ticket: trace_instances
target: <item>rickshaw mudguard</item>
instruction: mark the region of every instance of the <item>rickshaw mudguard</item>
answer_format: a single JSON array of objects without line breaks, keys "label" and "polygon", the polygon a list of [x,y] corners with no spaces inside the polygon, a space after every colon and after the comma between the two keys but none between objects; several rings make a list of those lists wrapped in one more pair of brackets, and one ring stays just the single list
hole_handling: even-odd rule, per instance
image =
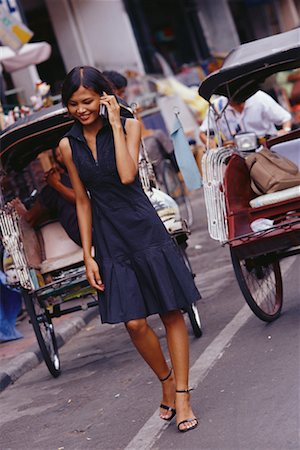
[{"label": "rickshaw mudguard", "polygon": [[294,253],[291,249],[299,247],[300,243],[300,222],[293,224],[289,223],[286,227],[280,227],[263,232],[255,233],[253,232],[245,236],[238,237],[229,242],[229,244],[234,250],[237,257],[241,260],[245,260],[251,258],[256,258],[260,256],[270,255],[270,258],[274,260],[279,260],[284,258],[287,256],[300,253],[297,248]]},{"label": "rickshaw mudguard", "polygon": [[201,84],[198,91],[200,96],[209,101],[210,97],[214,94],[223,95],[230,98],[243,88],[249,90],[249,96],[255,93],[258,88],[258,84],[274,73],[281,71],[294,69],[300,66],[300,27],[286,32],[271,36],[244,44],[231,51],[224,61],[222,68],[209,75]]}]

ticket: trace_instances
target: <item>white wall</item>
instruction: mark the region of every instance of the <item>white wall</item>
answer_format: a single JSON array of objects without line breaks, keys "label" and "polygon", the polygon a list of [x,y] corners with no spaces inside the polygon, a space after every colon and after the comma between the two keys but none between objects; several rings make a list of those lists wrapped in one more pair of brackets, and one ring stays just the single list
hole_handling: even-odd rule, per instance
[{"label": "white wall", "polygon": [[88,58],[82,42],[80,33],[78,31],[78,27],[74,17],[74,12],[72,8],[72,3],[67,0],[45,0],[51,21],[65,66],[67,71],[71,70],[74,66],[78,65],[93,64]]},{"label": "white wall", "polygon": [[96,67],[102,70],[107,69],[113,69],[120,70],[128,68],[142,69],[143,68],[137,47],[122,0],[73,0],[74,8],[79,27],[87,42]]},{"label": "white wall", "polygon": [[68,71],[75,65],[84,64],[93,65],[101,70],[110,69],[121,71],[125,69],[134,69],[144,74],[143,65],[128,17],[121,0],[46,0],[47,7],[50,15],[63,59]]},{"label": "white wall", "polygon": [[227,53],[240,44],[238,34],[228,5],[227,0],[198,0],[198,14],[199,18],[207,44],[212,54],[216,53]]}]

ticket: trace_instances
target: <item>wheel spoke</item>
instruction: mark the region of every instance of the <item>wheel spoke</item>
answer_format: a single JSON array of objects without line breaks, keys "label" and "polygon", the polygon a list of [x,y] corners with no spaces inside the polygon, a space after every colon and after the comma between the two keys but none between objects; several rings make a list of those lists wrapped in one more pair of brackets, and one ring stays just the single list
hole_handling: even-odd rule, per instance
[{"label": "wheel spoke", "polygon": [[26,305],[36,336],[40,349],[46,364],[51,374],[56,378],[60,373],[60,364],[56,339],[52,322],[47,310],[41,307],[36,296],[34,295],[25,294],[25,299]]},{"label": "wheel spoke", "polygon": [[276,278],[275,273],[273,269],[273,265],[254,267],[250,270],[247,269],[245,262],[242,264],[242,268],[245,279],[250,292],[253,298],[256,303],[262,310],[268,314],[272,314],[277,311],[278,305],[278,296],[276,282]]},{"label": "wheel spoke", "polygon": [[265,321],[271,321],[276,319],[280,314],[282,306],[282,280],[279,262],[275,260],[273,261],[260,258],[255,259],[239,260],[234,252],[231,248],[231,254],[233,265],[237,279],[242,292],[248,304],[254,313],[261,319]]}]

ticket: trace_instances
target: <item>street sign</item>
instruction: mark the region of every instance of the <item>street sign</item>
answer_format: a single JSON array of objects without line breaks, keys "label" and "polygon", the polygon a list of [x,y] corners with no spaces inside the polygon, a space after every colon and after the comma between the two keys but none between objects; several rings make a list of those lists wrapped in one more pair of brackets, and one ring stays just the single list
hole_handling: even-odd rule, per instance
[{"label": "street sign", "polygon": [[[32,31],[20,21],[14,17],[0,4],[0,39],[3,45],[9,46],[12,50],[17,51],[25,44],[30,40],[33,35]],[[1,46],[0,49],[1,52]]]}]

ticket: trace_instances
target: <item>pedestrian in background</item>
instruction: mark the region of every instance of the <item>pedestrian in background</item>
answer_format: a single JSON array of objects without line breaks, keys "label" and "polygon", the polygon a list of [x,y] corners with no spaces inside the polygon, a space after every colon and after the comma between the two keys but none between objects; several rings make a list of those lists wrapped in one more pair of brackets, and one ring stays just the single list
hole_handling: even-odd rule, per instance
[{"label": "pedestrian in background", "polygon": [[126,88],[128,83],[126,77],[117,71],[112,70],[108,71],[101,72],[109,82],[111,86],[112,91],[116,96],[121,108],[121,114],[123,117],[132,118],[134,117],[134,113],[132,109],[129,105],[126,100]]},{"label": "pedestrian in background", "polygon": [[105,77],[109,80],[112,86],[113,90],[114,93],[119,97],[123,99],[124,99],[125,95],[125,93],[128,82],[126,77],[120,73],[114,70],[109,70],[111,71],[104,71],[102,72]]},{"label": "pedestrian in background", "polygon": [[[198,423],[190,405],[188,380],[189,366],[189,346],[187,328],[181,311],[201,297],[193,279],[175,245],[141,186],[138,176],[138,161],[141,133],[139,120],[121,118],[119,105],[105,77],[94,67],[75,67],[67,76],[62,87],[62,99],[76,123],[59,144],[75,190],[77,211],[88,281],[98,292],[101,319],[103,323],[124,323],[135,346],[162,383],[162,402],[160,408],[160,418],[169,421],[177,414],[177,425],[180,433],[194,429]],[[168,366],[158,338],[145,319],[152,314],[159,314],[165,327],[172,368]],[[100,105],[105,105],[109,119],[99,115]],[[92,230],[95,241],[95,260],[92,256]]]},{"label": "pedestrian in background", "polygon": [[19,198],[13,199],[10,203],[16,210],[20,217],[22,217],[33,227],[41,225],[49,220],[58,219],[64,229],[68,235],[77,245],[81,246],[80,236],[75,206],[75,194],[70,179],[63,161],[60,149],[57,145],[52,151],[52,156],[56,165],[45,174],[45,180],[47,184],[40,192],[36,200],[30,209],[26,208]]},{"label": "pedestrian in background", "polygon": [[[230,100],[223,96],[217,97],[213,102],[214,107],[219,115],[226,107],[225,112],[218,121],[218,125],[224,142],[231,141],[235,135],[241,132],[255,132],[258,138],[275,135],[281,135],[291,130],[291,114],[275,101],[271,96],[264,92],[259,90],[254,95],[248,96],[246,90],[240,92]],[[200,127],[200,138],[203,143],[207,145],[207,134],[208,124],[214,124],[214,115],[210,108]],[[211,135],[211,147],[217,146]],[[282,128],[278,131],[276,126]]]}]

